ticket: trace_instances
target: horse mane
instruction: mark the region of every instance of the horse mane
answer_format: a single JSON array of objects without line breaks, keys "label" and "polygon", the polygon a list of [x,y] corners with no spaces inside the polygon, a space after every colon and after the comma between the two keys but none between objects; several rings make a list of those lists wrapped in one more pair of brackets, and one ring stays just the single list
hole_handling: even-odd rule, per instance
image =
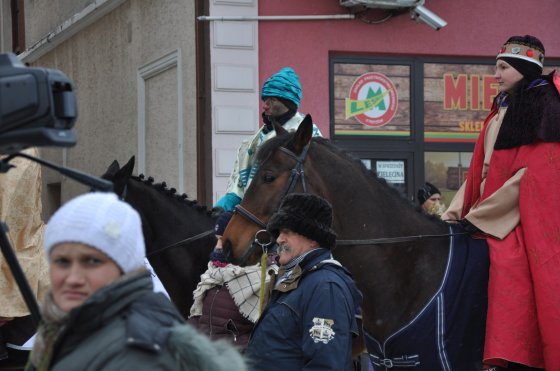
[{"label": "horse mane", "polygon": [[167,183],[164,181],[160,183],[156,183],[153,177],[149,176],[146,178],[145,174],[140,174],[137,176],[131,176],[130,178],[147,186],[154,189],[160,193],[179,202],[184,203],[188,206],[194,208],[199,212],[205,212],[209,216],[211,216],[212,211],[208,210],[207,206],[200,204],[197,200],[193,200],[189,199],[187,193],[177,194],[176,188],[168,188]]},{"label": "horse mane", "polygon": [[[385,179],[378,177],[374,171],[367,169],[361,160],[351,153],[335,145],[328,139],[321,137],[314,137],[310,140],[316,144],[325,147],[326,150],[348,161],[364,175],[372,181],[378,183],[392,196],[400,200],[409,207],[411,207],[420,212],[419,208],[416,208],[414,203],[404,196],[395,188],[389,185]],[[288,144],[287,149],[294,150],[288,146],[291,140],[295,135],[295,132],[289,132],[272,138],[262,144],[256,155],[256,159],[257,163],[263,163],[280,147]]]}]

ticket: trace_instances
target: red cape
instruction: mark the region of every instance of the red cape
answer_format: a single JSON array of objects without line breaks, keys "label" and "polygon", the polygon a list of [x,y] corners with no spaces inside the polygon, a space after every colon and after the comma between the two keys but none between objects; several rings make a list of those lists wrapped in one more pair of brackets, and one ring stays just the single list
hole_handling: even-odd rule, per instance
[{"label": "red cape", "polygon": [[549,370],[560,370],[560,191],[560,143],[547,143],[539,141],[532,144],[510,149],[494,150],[483,194],[479,194],[484,153],[484,134],[488,123],[495,112],[493,112],[486,121],[476,146],[467,180],[463,217],[478,199],[485,199],[499,188],[521,168],[527,167],[520,184],[520,224],[503,240],[488,238],[490,255],[489,298],[485,350],[485,363],[504,365],[503,359]]}]

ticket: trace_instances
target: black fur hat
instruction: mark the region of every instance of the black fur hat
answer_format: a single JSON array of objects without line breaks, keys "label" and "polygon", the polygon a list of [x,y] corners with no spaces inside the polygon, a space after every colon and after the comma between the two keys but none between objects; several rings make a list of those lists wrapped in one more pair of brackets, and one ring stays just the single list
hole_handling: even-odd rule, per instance
[{"label": "black fur hat", "polygon": [[437,187],[436,187],[432,184],[428,182],[426,182],[418,191],[418,201],[420,205],[423,205],[425,201],[435,194],[441,194],[441,193]]},{"label": "black fur hat", "polygon": [[318,196],[311,194],[305,194],[296,193],[287,195],[282,203],[280,208],[271,218],[268,223],[267,230],[277,237],[281,229],[288,229],[312,240],[317,242],[322,247],[331,249],[335,246],[336,240],[336,234],[332,228],[333,216],[332,211],[332,207],[328,201]]}]

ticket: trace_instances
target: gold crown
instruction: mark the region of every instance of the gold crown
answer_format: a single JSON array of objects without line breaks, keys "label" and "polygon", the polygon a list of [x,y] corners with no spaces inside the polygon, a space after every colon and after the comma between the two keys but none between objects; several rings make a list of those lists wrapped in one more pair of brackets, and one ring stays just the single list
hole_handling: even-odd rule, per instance
[{"label": "gold crown", "polygon": [[504,57],[522,59],[536,64],[542,68],[544,60],[544,51],[538,48],[533,45],[526,44],[518,42],[511,42],[503,45],[498,54],[496,58],[497,59]]}]

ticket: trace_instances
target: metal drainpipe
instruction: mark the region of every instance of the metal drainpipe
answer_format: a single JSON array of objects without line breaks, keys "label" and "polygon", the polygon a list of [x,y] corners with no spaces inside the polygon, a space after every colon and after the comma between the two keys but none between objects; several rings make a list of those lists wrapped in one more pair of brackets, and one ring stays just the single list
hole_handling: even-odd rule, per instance
[{"label": "metal drainpipe", "polygon": [[335,15],[305,15],[283,16],[202,16],[196,17],[200,21],[267,21],[312,20],[342,20],[355,19],[355,14],[337,14]]},{"label": "metal drainpipe", "polygon": [[[212,168],[212,135],[211,112],[210,47],[209,25],[206,23],[196,22],[195,27],[196,53],[196,121],[197,143],[197,198],[203,205],[212,205],[212,191],[207,191],[213,189]],[[195,16],[206,13],[210,10],[206,0],[195,0]]]}]

